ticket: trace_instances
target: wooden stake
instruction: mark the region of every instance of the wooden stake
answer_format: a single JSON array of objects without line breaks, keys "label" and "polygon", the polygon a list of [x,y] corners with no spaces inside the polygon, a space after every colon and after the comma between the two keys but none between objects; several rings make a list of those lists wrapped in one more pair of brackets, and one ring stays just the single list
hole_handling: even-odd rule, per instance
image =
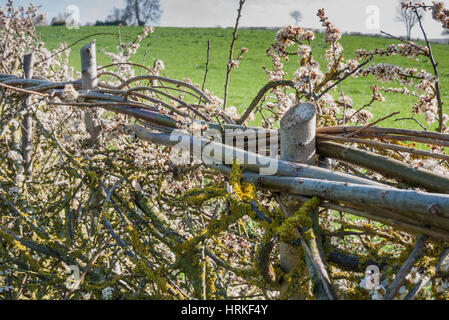
[{"label": "wooden stake", "polygon": [[[82,89],[88,91],[97,89],[98,80],[97,77],[96,46],[95,40],[93,41],[80,50],[81,56],[82,84]],[[101,125],[98,119],[97,111],[96,110],[84,112],[86,128],[90,135],[89,146],[94,148],[99,145],[99,138],[101,129]],[[98,219],[101,211],[100,206],[102,201],[101,199],[104,195],[103,190],[99,184],[95,190],[91,190],[92,193],[89,205],[91,221],[91,233],[94,233],[98,224]]]},{"label": "wooden stake", "polygon": [[[23,161],[24,171],[25,176],[27,181],[30,181],[32,177],[32,151],[33,147],[32,143],[33,137],[33,125],[31,103],[31,96],[25,96],[23,103],[23,109],[25,110],[25,114],[23,118],[21,127],[22,133],[22,142],[21,149]],[[33,79],[34,53],[31,53],[24,56],[23,68],[24,74],[25,79]]]},{"label": "wooden stake", "polygon": [[[289,110],[281,120],[280,125],[281,160],[300,163],[310,165],[316,165],[316,145],[315,141],[316,123],[316,110],[315,106],[309,103],[300,104]],[[328,299],[332,300],[336,298],[328,275],[323,263],[324,259],[317,240],[319,239],[318,211],[315,210],[309,214],[314,224],[313,229],[316,237],[307,241],[307,245],[310,249],[310,254],[305,256],[306,261],[314,289],[314,291],[318,299]],[[281,267],[285,272],[289,272],[296,267],[300,260],[297,248],[281,242],[280,251],[280,261]],[[291,217],[301,208],[302,204],[292,197],[287,194],[282,194],[280,202],[285,204],[284,211],[287,217]],[[281,285],[281,297],[287,295],[291,300],[304,299],[301,293],[297,292],[285,292],[288,288],[287,284]],[[323,266],[320,270],[316,270],[316,265]]]},{"label": "wooden stake", "polygon": [[[82,90],[96,90],[98,82],[97,75],[96,48],[96,43],[97,42],[93,41],[82,48],[80,52],[81,54],[82,86]],[[99,122],[96,118],[97,111],[86,111],[85,114],[85,122],[86,128],[90,135],[89,145],[92,147],[98,145],[101,127]]]}]

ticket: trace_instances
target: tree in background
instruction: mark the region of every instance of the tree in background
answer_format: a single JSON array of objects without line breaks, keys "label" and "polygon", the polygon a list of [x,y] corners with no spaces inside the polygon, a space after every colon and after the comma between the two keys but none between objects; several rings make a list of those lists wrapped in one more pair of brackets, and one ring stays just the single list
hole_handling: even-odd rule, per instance
[{"label": "tree in background", "polygon": [[296,10],[295,10],[291,12],[290,11],[290,16],[295,20],[295,24],[298,25],[300,21],[301,21],[303,17],[300,11]]},{"label": "tree in background", "polygon": [[66,25],[66,15],[63,13],[59,13],[58,16],[53,17],[51,21],[51,25],[54,26],[62,26]]},{"label": "tree in background", "polygon": [[152,25],[158,25],[160,21],[161,16],[163,12],[160,5],[160,0],[126,0],[126,6],[122,14],[122,20],[126,21],[127,25],[136,25],[143,26],[151,24]]},{"label": "tree in background", "polygon": [[95,24],[97,26],[102,26],[121,25],[127,25],[127,22],[125,21],[124,14],[124,10],[116,7],[113,7],[110,12],[105,21],[103,21],[97,20]]},{"label": "tree in background", "polygon": [[[395,18],[395,22],[396,21],[403,23],[406,29],[406,36],[407,40],[411,40],[411,32],[414,26],[418,23],[418,19],[416,15],[413,10],[405,10],[399,3],[399,5],[396,9],[397,13]],[[422,19],[424,15],[424,10],[422,9],[417,9],[417,11],[421,18]],[[412,2],[418,2],[417,0],[413,0]]]},{"label": "tree in background", "polygon": [[108,16],[106,22],[117,24],[121,24],[125,25],[126,23],[125,19],[124,18],[124,10],[121,9],[116,7],[113,7],[110,14]]}]

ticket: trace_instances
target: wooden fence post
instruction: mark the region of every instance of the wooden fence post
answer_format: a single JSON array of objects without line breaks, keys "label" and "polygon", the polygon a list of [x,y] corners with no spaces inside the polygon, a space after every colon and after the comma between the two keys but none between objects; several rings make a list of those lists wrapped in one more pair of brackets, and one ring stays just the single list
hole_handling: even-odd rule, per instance
[{"label": "wooden fence post", "polygon": [[[313,104],[307,103],[303,103],[296,106],[288,111],[280,121],[281,160],[311,165],[316,165],[316,141],[315,137],[316,129],[316,108]],[[324,266],[319,232],[318,217],[318,211],[316,210],[308,215],[313,221],[314,227],[315,239],[307,240],[307,243],[312,253],[315,264],[311,262],[307,254],[305,257],[310,276],[312,280],[313,288],[319,299],[335,299],[335,294],[331,286],[327,272],[325,268],[321,268],[327,283],[327,293],[314,267],[317,265]],[[285,243],[281,243],[280,251],[281,267],[284,271],[289,272],[298,264],[300,258],[296,248]],[[296,200],[290,197],[286,194],[282,194],[281,198],[285,205],[288,216],[292,216],[303,205]],[[289,299],[305,299],[300,292],[289,293]],[[281,287],[281,297],[286,293],[287,283]]]},{"label": "wooden fence post", "polygon": [[[80,52],[81,54],[82,87],[83,90],[96,90],[98,82],[97,75],[96,47],[95,40],[83,47]],[[101,126],[99,122],[96,118],[96,111],[92,110],[90,111],[86,111],[84,115],[86,128],[90,135],[89,146],[93,147],[97,145],[99,141]]]},{"label": "wooden fence post", "polygon": [[[82,90],[93,90],[97,89],[98,80],[97,75],[96,46],[95,40],[80,49],[81,59],[82,83]],[[97,112],[94,110],[84,112],[84,118],[86,129],[90,133],[89,146],[93,148],[99,146],[99,138],[101,130],[101,125],[97,117]],[[98,218],[100,214],[101,197],[103,196],[103,189],[99,184],[95,190],[91,190],[92,194],[89,205],[91,220],[91,233],[95,232],[98,222]]]},{"label": "wooden fence post", "polygon": [[[22,159],[23,157],[24,174],[27,181],[30,181],[32,177],[32,152],[33,144],[32,146],[33,136],[33,125],[31,105],[31,96],[25,96],[23,103],[23,109],[25,112],[22,122],[21,126],[22,136],[21,147]],[[23,66],[24,76],[25,79],[33,79],[34,53],[31,53],[24,56]]]}]

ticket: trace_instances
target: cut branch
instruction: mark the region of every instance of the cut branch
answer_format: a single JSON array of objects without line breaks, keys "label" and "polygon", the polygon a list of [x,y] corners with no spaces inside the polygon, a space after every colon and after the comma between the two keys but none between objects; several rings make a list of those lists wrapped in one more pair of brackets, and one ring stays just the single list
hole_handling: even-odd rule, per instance
[{"label": "cut branch", "polygon": [[377,172],[387,177],[397,179],[416,187],[420,187],[436,192],[449,193],[449,178],[422,168],[414,168],[393,159],[363,150],[330,142],[318,142],[317,147],[318,153],[327,157],[343,161]]},{"label": "cut branch", "polygon": [[361,144],[387,150],[392,150],[404,152],[417,155],[449,161],[449,156],[444,154],[429,152],[407,147],[397,145],[378,142],[370,140],[361,139],[344,137],[345,136],[330,135],[318,134],[317,139],[321,141],[332,141],[347,142]]}]

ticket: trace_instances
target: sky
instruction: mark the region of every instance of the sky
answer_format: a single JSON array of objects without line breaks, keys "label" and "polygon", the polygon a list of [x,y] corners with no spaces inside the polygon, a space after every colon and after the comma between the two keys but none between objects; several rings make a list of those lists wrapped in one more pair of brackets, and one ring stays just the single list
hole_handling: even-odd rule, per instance
[{"label": "sky", "polygon": [[[247,0],[244,7],[240,26],[249,27],[281,27],[295,22],[290,16],[290,11],[299,10],[303,16],[300,26],[307,28],[320,28],[316,13],[319,8],[324,8],[331,21],[341,30],[349,32],[353,31],[365,33],[377,33],[381,30],[397,35],[405,35],[405,29],[401,23],[395,21],[396,10],[399,0]],[[160,26],[191,27],[228,27],[234,25],[237,12],[238,0],[161,0],[161,5],[164,12],[160,21]],[[67,6],[78,6],[81,24],[105,19],[113,7],[123,7],[125,0],[15,0],[14,4],[26,6],[31,2],[42,7],[41,11],[46,12],[50,20],[59,13],[65,13]],[[424,26],[430,38],[441,38],[441,26],[436,22],[432,20],[428,12],[424,22]],[[420,33],[417,27],[412,32],[412,37],[418,37]],[[0,5],[4,5],[7,0],[0,0]],[[445,0],[445,5],[449,8],[449,0]]]}]

